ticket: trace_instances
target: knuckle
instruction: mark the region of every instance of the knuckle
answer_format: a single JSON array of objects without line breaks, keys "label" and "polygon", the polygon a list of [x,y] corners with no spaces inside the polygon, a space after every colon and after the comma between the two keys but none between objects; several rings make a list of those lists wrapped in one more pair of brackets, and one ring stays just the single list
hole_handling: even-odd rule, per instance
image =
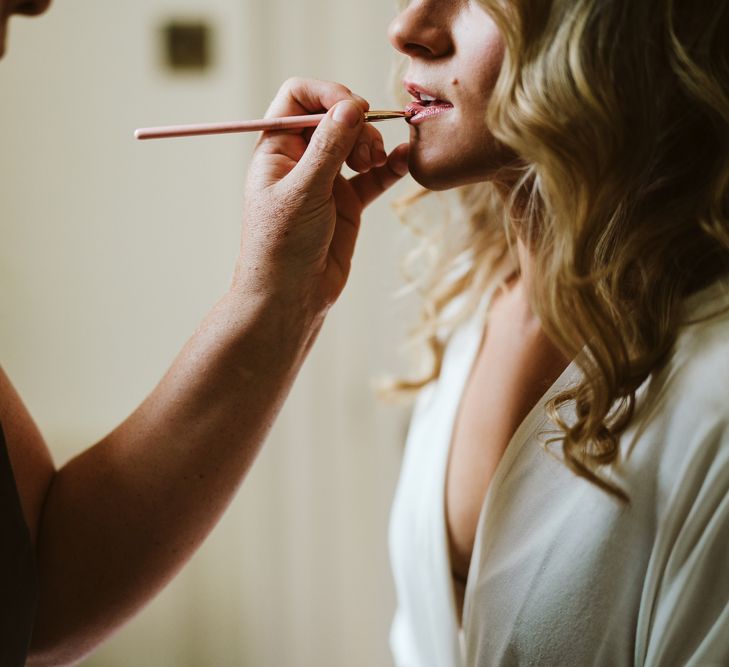
[{"label": "knuckle", "polygon": [[289,92],[297,89],[301,87],[303,82],[303,78],[298,76],[292,76],[285,80],[281,88],[284,91]]},{"label": "knuckle", "polygon": [[343,97],[349,98],[353,96],[352,90],[342,84],[334,82],[330,82],[330,84],[337,93]]}]

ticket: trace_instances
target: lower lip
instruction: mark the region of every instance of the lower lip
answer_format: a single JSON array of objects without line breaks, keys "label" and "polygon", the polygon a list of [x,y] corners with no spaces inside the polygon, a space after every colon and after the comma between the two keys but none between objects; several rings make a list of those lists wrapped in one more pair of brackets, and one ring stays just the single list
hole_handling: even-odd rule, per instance
[{"label": "lower lip", "polygon": [[411,124],[418,124],[436,116],[451,110],[454,108],[452,104],[440,104],[425,106],[416,102],[409,105],[406,110],[407,111],[413,114],[407,121]]}]

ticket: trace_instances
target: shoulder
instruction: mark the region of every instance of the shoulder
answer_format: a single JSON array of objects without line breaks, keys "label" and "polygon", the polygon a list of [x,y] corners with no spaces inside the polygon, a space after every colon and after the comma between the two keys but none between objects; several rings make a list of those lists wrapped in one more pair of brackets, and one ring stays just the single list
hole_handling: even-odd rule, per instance
[{"label": "shoulder", "polygon": [[667,366],[667,384],[679,398],[696,407],[702,406],[699,414],[710,414],[725,422],[729,414],[729,294],[719,291],[714,287],[697,296],[687,311],[688,323],[680,330],[672,357]]},{"label": "shoulder", "polygon": [[729,312],[726,308],[729,299],[716,299],[716,290],[709,290],[691,305],[691,317],[679,333],[672,355],[664,367],[657,371],[639,391],[634,425],[629,431],[629,447],[643,462],[639,469],[656,468],[658,487],[663,493],[670,496],[677,485],[700,487],[705,479],[710,478],[726,486],[729,480],[726,468],[729,461]]},{"label": "shoulder", "polygon": [[24,516],[34,542],[37,533],[40,516],[47,489],[55,471],[53,461],[40,432],[18,394],[2,368],[0,366],[0,423],[4,433],[9,456]]},{"label": "shoulder", "polygon": [[683,323],[679,329],[672,353],[665,365],[654,373],[644,387],[645,399],[653,417],[663,416],[668,422],[678,419],[689,422],[726,421],[729,416],[729,285],[721,280],[687,299],[682,316]]}]

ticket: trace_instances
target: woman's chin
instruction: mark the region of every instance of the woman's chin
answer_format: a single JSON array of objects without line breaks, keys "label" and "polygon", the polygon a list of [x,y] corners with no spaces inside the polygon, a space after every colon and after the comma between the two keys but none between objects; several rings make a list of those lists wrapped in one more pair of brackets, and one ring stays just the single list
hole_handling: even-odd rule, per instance
[{"label": "woman's chin", "polygon": [[410,150],[409,159],[409,172],[413,179],[420,185],[429,190],[440,191],[450,189],[463,184],[459,178],[458,169],[439,160],[430,160],[419,154],[415,151]]},{"label": "woman's chin", "polygon": [[502,170],[513,163],[514,157],[512,152],[497,144],[490,138],[479,145],[474,143],[462,150],[453,150],[454,146],[450,147],[450,151],[438,151],[419,142],[411,142],[409,156],[409,171],[414,180],[428,190],[441,191],[472,184],[486,182],[497,179]]},{"label": "woman's chin", "polygon": [[409,158],[409,172],[415,181],[428,190],[441,191],[475,183],[488,181],[490,176],[490,170],[482,169],[464,169],[464,164],[456,160],[451,163],[447,161],[425,159],[416,152],[411,151]]}]

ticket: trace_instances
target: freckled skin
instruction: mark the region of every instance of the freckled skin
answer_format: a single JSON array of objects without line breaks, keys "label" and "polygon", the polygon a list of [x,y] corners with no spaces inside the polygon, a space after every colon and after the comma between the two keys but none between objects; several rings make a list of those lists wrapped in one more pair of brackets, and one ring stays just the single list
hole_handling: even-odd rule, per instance
[{"label": "freckled skin", "polygon": [[[364,208],[407,173],[407,143],[386,154],[378,129],[362,123],[362,113],[370,104],[341,84],[309,79],[289,79],[268,108],[270,116],[286,116],[332,110],[314,132],[262,133],[251,159],[241,220],[241,241],[231,282],[149,396],[109,435],[57,469],[42,436],[9,379],[0,366],[0,418],[20,504],[32,545],[36,548],[35,566],[41,583],[28,664],[76,664],[141,609],[182,568],[216,524],[238,490],[264,442],[331,307],[346,284]],[[0,0],[0,49],[4,48],[8,19],[14,14],[40,14],[49,4],[47,0]],[[352,156],[363,142],[370,148],[371,159],[365,162]],[[340,172],[345,160],[358,174],[348,179]]]},{"label": "freckled skin", "polygon": [[485,122],[487,103],[499,74],[504,51],[503,41],[492,18],[473,0],[446,4],[439,0],[413,0],[390,25],[389,36],[394,47],[409,57],[406,80],[435,92],[439,98],[452,103],[454,108],[411,127],[410,148],[410,170],[414,178],[427,189],[440,190],[493,179],[503,167],[513,160],[513,155],[495,141]]}]

